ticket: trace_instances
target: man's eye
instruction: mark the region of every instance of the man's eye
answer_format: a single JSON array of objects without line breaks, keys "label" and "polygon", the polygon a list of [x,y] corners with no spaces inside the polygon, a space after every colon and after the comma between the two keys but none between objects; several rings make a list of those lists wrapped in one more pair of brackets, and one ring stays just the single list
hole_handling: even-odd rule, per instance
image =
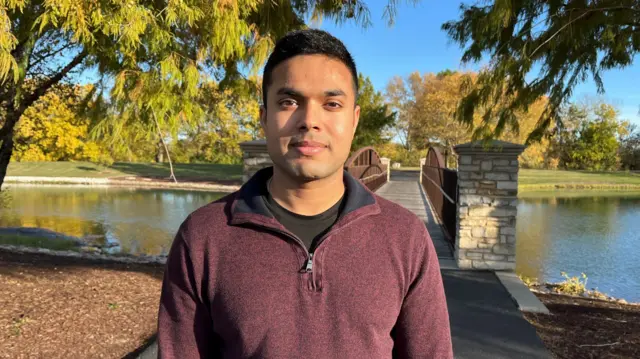
[{"label": "man's eye", "polygon": [[285,107],[294,106],[297,104],[295,100],[289,99],[284,99],[279,102],[280,105]]},{"label": "man's eye", "polygon": [[330,107],[331,108],[340,108],[342,106],[339,102],[333,101],[329,101],[331,102],[327,102],[326,106]]}]

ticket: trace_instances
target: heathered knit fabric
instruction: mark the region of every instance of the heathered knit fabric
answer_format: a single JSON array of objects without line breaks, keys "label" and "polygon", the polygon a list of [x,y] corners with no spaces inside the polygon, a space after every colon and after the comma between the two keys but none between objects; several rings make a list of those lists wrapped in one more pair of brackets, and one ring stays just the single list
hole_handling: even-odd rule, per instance
[{"label": "heathered knit fabric", "polygon": [[453,358],[449,320],[437,255],[424,224],[411,212],[370,192],[346,173],[347,208],[314,252],[312,272],[305,271],[309,252],[257,202],[255,188],[270,175],[270,169],[259,172],[237,192],[193,212],[181,225],[169,254],[163,283],[158,324],[159,358]]}]

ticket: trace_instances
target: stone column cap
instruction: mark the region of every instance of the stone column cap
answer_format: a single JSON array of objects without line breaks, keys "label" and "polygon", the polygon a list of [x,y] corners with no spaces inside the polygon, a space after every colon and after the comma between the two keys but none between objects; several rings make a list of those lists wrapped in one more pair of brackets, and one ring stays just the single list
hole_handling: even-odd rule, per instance
[{"label": "stone column cap", "polygon": [[490,141],[476,141],[458,145],[454,147],[454,151],[459,155],[475,153],[497,153],[518,156],[525,150],[526,146],[505,141],[497,140],[492,140]]},{"label": "stone column cap", "polygon": [[267,144],[266,139],[259,139],[255,140],[242,142],[239,145],[241,149],[245,152],[266,152],[267,150]]}]

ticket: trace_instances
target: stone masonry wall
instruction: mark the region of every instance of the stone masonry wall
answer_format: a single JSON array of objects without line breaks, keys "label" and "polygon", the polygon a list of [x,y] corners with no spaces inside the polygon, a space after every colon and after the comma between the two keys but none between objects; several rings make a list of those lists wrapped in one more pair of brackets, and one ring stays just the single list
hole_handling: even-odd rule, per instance
[{"label": "stone masonry wall", "polygon": [[256,140],[239,143],[243,153],[243,183],[244,183],[259,170],[266,167],[272,166],[273,162],[269,156],[266,143],[266,140]]},{"label": "stone masonry wall", "polygon": [[391,161],[389,158],[386,158],[382,157],[381,159],[380,157],[381,164],[386,165],[387,171],[387,182],[391,181],[390,180]]},{"label": "stone masonry wall", "polygon": [[457,146],[455,152],[459,155],[458,176],[459,198],[457,207],[458,211],[457,232],[455,248],[455,256],[459,267],[465,269],[515,270],[515,258],[518,173],[518,156],[524,150],[524,146],[498,141],[485,145],[474,143]]}]

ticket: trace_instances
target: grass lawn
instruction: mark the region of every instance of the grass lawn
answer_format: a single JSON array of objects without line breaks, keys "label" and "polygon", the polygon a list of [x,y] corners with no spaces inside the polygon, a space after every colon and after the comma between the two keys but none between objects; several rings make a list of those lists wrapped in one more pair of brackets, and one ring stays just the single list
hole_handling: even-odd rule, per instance
[{"label": "grass lawn", "polygon": [[[116,163],[110,166],[104,166],[86,162],[12,162],[9,166],[7,176],[67,177],[91,177],[95,178],[135,176],[157,178],[167,178],[169,174],[169,166],[166,162],[162,164],[150,163],[128,163],[124,162]],[[180,180],[241,181],[242,177],[242,165],[207,164],[174,164],[175,176]]]},{"label": "grass lawn", "polygon": [[597,172],[575,171],[547,170],[535,170],[521,169],[519,175],[519,184],[522,189],[547,188],[590,188],[625,187],[640,188],[640,172]]},{"label": "grass lawn", "polygon": [[402,168],[394,169],[392,168],[393,171],[420,171],[420,167],[400,167]]}]

